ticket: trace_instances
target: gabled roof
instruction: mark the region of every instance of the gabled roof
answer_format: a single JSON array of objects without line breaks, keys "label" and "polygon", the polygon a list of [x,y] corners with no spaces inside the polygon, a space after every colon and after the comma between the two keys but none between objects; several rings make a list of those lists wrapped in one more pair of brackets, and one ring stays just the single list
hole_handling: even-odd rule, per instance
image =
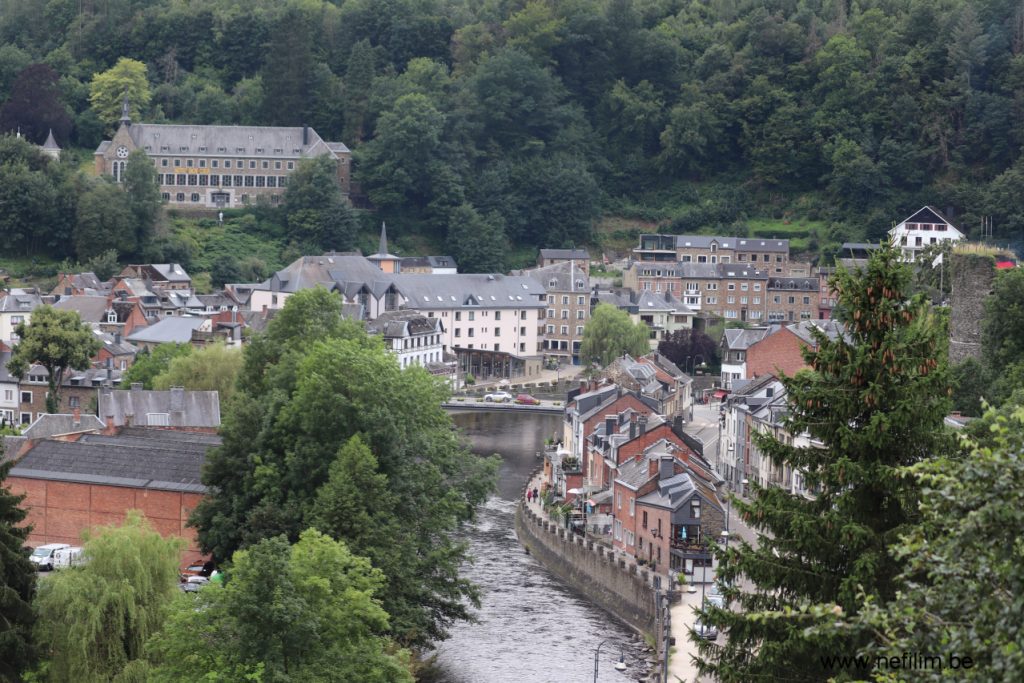
[{"label": "gabled roof", "polygon": [[400,263],[402,268],[425,267],[435,268],[456,269],[457,265],[453,257],[444,255],[438,256],[419,256],[401,257]]},{"label": "gabled roof", "polygon": [[50,129],[47,137],[42,147],[43,150],[52,151],[60,151],[61,149],[55,140],[52,129]]},{"label": "gabled roof", "polygon": [[639,312],[665,311],[680,314],[693,315],[695,312],[687,306],[684,302],[677,298],[669,292],[659,293],[648,290],[643,290],[637,296],[636,306]]},{"label": "gabled roof", "polygon": [[729,237],[706,235],[674,235],[676,249],[684,248],[709,249],[713,243],[719,247],[725,249],[751,250],[789,253],[789,239],[770,239]]},{"label": "gabled roof", "polygon": [[544,300],[545,288],[530,277],[495,274],[400,274],[393,277],[393,281],[407,297],[409,306],[420,309],[459,308],[542,308],[546,305]]},{"label": "gabled roof", "polygon": [[84,322],[93,323],[101,323],[106,321],[106,313],[109,309],[107,296],[86,295],[64,296],[52,305],[54,309],[76,311]]},{"label": "gabled roof", "polygon": [[768,335],[772,329],[771,327],[755,327],[747,329],[726,329],[724,335],[725,345],[728,350],[745,350]]},{"label": "gabled roof", "polygon": [[45,440],[38,443],[21,458],[10,474],[17,477],[186,492],[204,493],[207,489],[201,482],[201,471],[208,449],[221,444],[221,437],[211,434],[166,430],[162,429],[126,428],[116,435],[86,434],[74,442]]},{"label": "gabled roof", "polygon": [[767,288],[771,290],[776,290],[817,291],[819,287],[819,277],[770,277],[768,283]]},{"label": "gabled roof", "polygon": [[[237,156],[275,158],[297,158],[327,154],[335,159],[341,151],[349,151],[340,143],[333,143],[333,149],[311,128],[290,127],[210,125],[192,125],[133,123],[127,130],[136,146],[151,154],[200,154],[210,156]],[[95,154],[102,154],[108,146],[100,145]],[[303,144],[304,131],[307,135],[307,144]]]},{"label": "gabled roof", "polygon": [[802,340],[810,345],[816,345],[812,330],[817,329],[824,333],[828,339],[833,340],[846,335],[845,327],[843,323],[835,320],[817,320],[803,321],[787,326],[787,329],[798,336]]},{"label": "gabled roof", "polygon": [[34,290],[29,290],[17,288],[11,288],[7,294],[0,299],[0,312],[9,313],[26,313],[32,311],[43,303],[39,294]]},{"label": "gabled roof", "polygon": [[192,339],[192,331],[200,329],[209,318],[185,316],[181,317],[175,316],[169,316],[161,319],[146,328],[138,329],[128,336],[127,340],[131,342],[160,343],[190,343]]},{"label": "gabled roof", "polygon": [[943,223],[952,227],[955,227],[951,221],[947,219],[944,215],[932,206],[926,205],[899,223],[904,224],[909,222],[914,223]]},{"label": "gabled roof", "polygon": [[527,276],[532,278],[548,291],[559,292],[570,292],[587,295],[589,300],[589,275],[572,261],[566,261],[540,267],[516,271],[512,272],[517,275]]},{"label": "gabled roof", "polygon": [[402,310],[386,312],[366,324],[366,331],[371,334],[380,334],[387,339],[400,338],[437,333],[441,331],[441,322],[439,318],[428,317],[415,310]]},{"label": "gabled roof", "polygon": [[179,264],[174,263],[159,264],[155,263],[150,265],[168,282],[190,282],[191,278],[183,268]]}]

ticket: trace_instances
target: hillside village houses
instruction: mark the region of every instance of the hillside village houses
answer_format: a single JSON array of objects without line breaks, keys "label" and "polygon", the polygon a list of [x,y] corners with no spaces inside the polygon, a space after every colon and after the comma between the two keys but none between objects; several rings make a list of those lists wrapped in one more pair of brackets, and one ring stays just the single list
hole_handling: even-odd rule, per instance
[{"label": "hillside village houses", "polygon": [[891,243],[900,250],[905,261],[914,261],[918,253],[928,246],[948,241],[956,242],[964,239],[965,235],[958,229],[936,209],[930,206],[925,206],[895,225],[889,232]]}]

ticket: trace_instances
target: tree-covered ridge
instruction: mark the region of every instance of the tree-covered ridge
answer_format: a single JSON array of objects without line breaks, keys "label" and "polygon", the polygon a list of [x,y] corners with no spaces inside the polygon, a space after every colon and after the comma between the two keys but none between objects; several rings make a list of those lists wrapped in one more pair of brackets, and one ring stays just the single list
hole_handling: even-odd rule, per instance
[{"label": "tree-covered ridge", "polygon": [[152,96],[145,120],[314,126],[326,139],[342,139],[357,151],[356,179],[394,227],[424,231],[455,251],[466,235],[446,232],[455,218],[478,225],[489,240],[553,244],[585,243],[598,207],[676,221],[676,228],[726,227],[763,208],[818,216],[874,238],[909,211],[927,202],[955,209],[958,221],[970,229],[981,215],[993,215],[997,233],[1019,231],[1024,220],[1020,84],[1024,75],[1024,9],[1013,0],[521,0],[483,3],[464,0],[312,0],[192,3],[128,0],[88,3],[3,0],[0,4],[0,100],[11,94],[21,69],[41,60],[57,70],[61,99],[74,118],[74,144],[92,148],[111,123],[89,102],[92,80],[126,56],[145,63]]}]

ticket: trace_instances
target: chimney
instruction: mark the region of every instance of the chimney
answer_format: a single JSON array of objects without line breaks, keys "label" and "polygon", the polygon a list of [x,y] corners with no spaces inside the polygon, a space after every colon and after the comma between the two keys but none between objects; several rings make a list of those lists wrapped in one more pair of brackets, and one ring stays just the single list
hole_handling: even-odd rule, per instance
[{"label": "chimney", "polygon": [[633,412],[630,417],[630,428],[629,435],[631,440],[635,439],[637,435],[637,423],[638,413]]},{"label": "chimney", "polygon": [[641,415],[638,419],[638,430],[639,436],[643,436],[646,432],[647,422],[647,415]]},{"label": "chimney", "polygon": [[303,126],[303,138],[302,136],[303,143],[303,147],[308,146],[309,142],[309,126],[305,124]]},{"label": "chimney", "polygon": [[660,457],[659,464],[658,477],[660,481],[671,478],[675,474],[674,459],[672,455],[663,455]]},{"label": "chimney", "polygon": [[587,393],[588,389],[588,383],[586,379],[580,381],[580,394]]},{"label": "chimney", "polygon": [[184,410],[185,400],[185,391],[184,387],[170,387],[170,399],[169,412],[180,412]]},{"label": "chimney", "polygon": [[672,431],[677,435],[683,434],[683,417],[680,415],[676,415],[673,419]]},{"label": "chimney", "polygon": [[116,429],[113,415],[107,415],[106,418],[106,426],[102,433],[105,435],[112,435],[116,434]]},{"label": "chimney", "polygon": [[120,345],[122,342],[122,336],[120,332],[115,332],[114,335],[114,343]]},{"label": "chimney", "polygon": [[79,427],[81,424],[81,415],[79,406],[73,409],[73,414],[72,427]]},{"label": "chimney", "polygon": [[136,382],[132,382],[130,386],[132,392],[142,391],[143,387],[143,383]]},{"label": "chimney", "polygon": [[617,415],[605,415],[605,432],[606,438],[610,436],[615,433],[615,428],[617,421]]}]

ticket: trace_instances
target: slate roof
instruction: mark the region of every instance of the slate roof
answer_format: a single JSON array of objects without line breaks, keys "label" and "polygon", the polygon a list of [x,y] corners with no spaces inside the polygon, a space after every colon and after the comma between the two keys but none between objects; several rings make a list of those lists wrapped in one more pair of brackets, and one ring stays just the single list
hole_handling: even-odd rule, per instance
[{"label": "slate roof", "polygon": [[816,342],[812,334],[812,329],[820,329],[831,341],[846,335],[844,323],[834,320],[812,320],[810,321],[803,321],[788,326],[788,329],[809,344],[814,345]]},{"label": "slate roof", "polygon": [[725,333],[726,347],[730,350],[745,350],[768,335],[772,328],[768,327],[757,327],[748,329],[726,329]]},{"label": "slate roof", "polygon": [[79,313],[82,321],[90,323],[100,323],[106,321],[106,313],[109,308],[106,296],[84,295],[64,296],[52,306],[56,309],[75,311]]},{"label": "slate roof", "polygon": [[[337,159],[338,153],[349,151],[342,143],[326,143],[312,128],[308,128],[308,145],[303,145],[303,127],[238,126],[220,125],[192,125],[133,123],[128,130],[133,142],[150,154],[199,154],[207,156],[226,156],[233,157],[242,154],[248,157],[257,157],[291,159],[328,154]],[[107,146],[101,144],[95,154],[102,154],[109,145],[109,140]]]},{"label": "slate roof", "polygon": [[815,277],[771,277],[768,282],[767,289],[776,290],[818,291],[819,286],[819,278]]},{"label": "slate roof", "polygon": [[676,248],[710,249],[712,242],[716,243],[720,247],[726,249],[748,250],[787,253],[789,252],[789,239],[779,239],[743,238],[706,235],[674,235]]},{"label": "slate roof", "polygon": [[186,492],[205,493],[206,488],[201,482],[201,470],[208,449],[221,444],[221,437],[211,434],[140,428],[125,428],[118,435],[86,434],[74,442],[44,440],[37,444],[21,458],[10,474],[17,477]]},{"label": "slate roof", "polygon": [[43,150],[61,151],[60,146],[56,142],[52,130],[50,128],[47,138],[42,147]]},{"label": "slate roof", "polygon": [[19,382],[18,378],[11,374],[7,368],[7,364],[11,359],[12,353],[9,349],[4,351],[0,351],[0,382],[15,383]]},{"label": "slate roof", "polygon": [[517,271],[513,274],[531,277],[549,292],[575,292],[589,294],[589,276],[571,260],[550,265]]},{"label": "slate roof", "polygon": [[759,270],[754,267],[739,263],[729,263],[723,264],[717,264],[718,274],[719,278],[728,279],[734,278],[739,279],[762,279],[767,280],[769,277],[767,270]]},{"label": "slate roof", "polygon": [[673,295],[669,292],[660,293],[644,290],[638,294],[636,304],[639,312],[648,311],[672,311],[682,314],[694,314],[694,311],[688,307],[685,303]]},{"label": "slate roof", "polygon": [[80,432],[101,430],[105,427],[104,422],[94,415],[90,414],[81,414],[76,426],[74,415],[70,414],[41,414],[21,435],[30,439],[40,439],[54,436]]},{"label": "slate roof", "polygon": [[583,249],[540,249],[540,255],[542,259],[558,259],[589,260],[589,254],[587,250]]},{"label": "slate roof", "polygon": [[387,338],[402,338],[419,335],[430,334],[440,332],[440,319],[428,317],[414,310],[387,311],[365,325],[367,332],[373,334],[380,334]]},{"label": "slate roof", "polygon": [[495,274],[401,274],[394,276],[394,282],[407,298],[409,306],[422,309],[453,308],[475,309],[482,306],[489,308],[542,308],[546,305],[544,287],[530,277]]},{"label": "slate roof", "polygon": [[194,391],[177,388],[161,391],[137,389],[102,391],[99,398],[98,414],[105,418],[113,417],[115,426],[130,424],[141,427],[148,426],[149,414],[165,414],[169,424],[163,425],[156,424],[151,426],[161,426],[203,428],[215,428],[221,425],[219,395],[217,391]]},{"label": "slate roof", "polygon": [[435,268],[456,269],[457,265],[455,259],[450,256],[443,255],[439,256],[421,256],[401,257],[400,264],[403,269],[407,267],[414,267],[421,268],[426,267]]},{"label": "slate roof", "polygon": [[265,282],[253,288],[257,289],[292,293],[320,285],[330,289],[336,284],[388,282],[388,276],[362,255],[354,252],[330,253],[317,256],[303,256],[276,273]]},{"label": "slate roof", "polygon": [[175,263],[159,264],[149,264],[169,282],[190,282],[191,279],[185,270],[179,264]]},{"label": "slate roof", "polygon": [[39,306],[43,303],[40,295],[34,290],[29,290],[18,288],[13,288],[8,291],[7,295],[0,298],[0,312],[8,313],[15,313],[30,312]]},{"label": "slate roof", "polygon": [[113,356],[134,355],[137,353],[138,349],[122,339],[119,343],[114,335],[94,330],[95,335],[103,345],[103,348]]},{"label": "slate roof", "polygon": [[173,316],[163,318],[148,327],[136,330],[126,339],[130,342],[163,343],[190,343],[192,338],[192,332],[200,328],[208,319],[203,317]]}]

